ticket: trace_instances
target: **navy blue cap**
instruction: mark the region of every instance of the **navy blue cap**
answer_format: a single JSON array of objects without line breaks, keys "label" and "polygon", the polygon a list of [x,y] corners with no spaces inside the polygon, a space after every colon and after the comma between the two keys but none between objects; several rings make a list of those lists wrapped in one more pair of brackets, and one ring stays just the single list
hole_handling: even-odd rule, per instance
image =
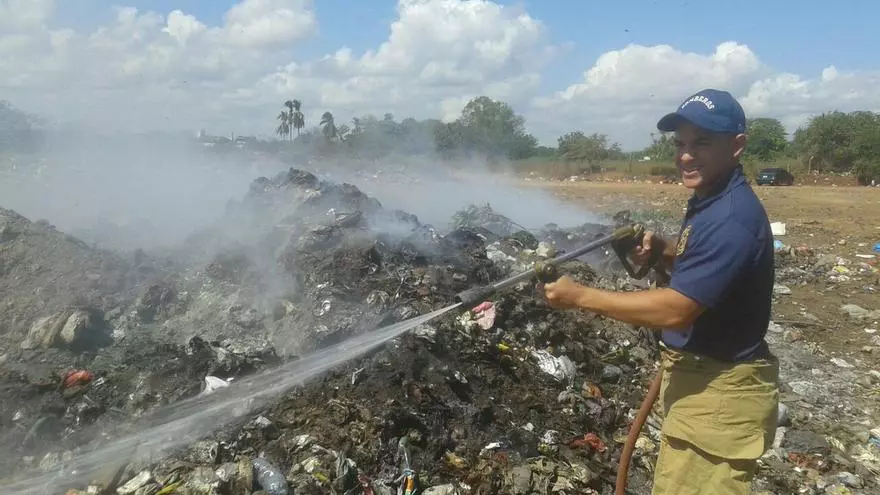
[{"label": "navy blue cap", "polygon": [[677,111],[666,115],[658,121],[657,128],[662,132],[673,132],[684,121],[688,121],[699,127],[712,132],[728,134],[735,134],[744,133],[746,128],[746,118],[743,108],[729,92],[713,89],[704,89],[686,99],[679,107]]}]

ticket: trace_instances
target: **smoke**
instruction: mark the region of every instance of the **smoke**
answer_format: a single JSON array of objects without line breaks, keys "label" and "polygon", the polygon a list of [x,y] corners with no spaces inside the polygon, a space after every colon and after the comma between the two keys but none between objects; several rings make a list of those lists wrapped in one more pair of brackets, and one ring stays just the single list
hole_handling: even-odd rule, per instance
[{"label": "smoke", "polygon": [[[283,163],[278,157],[229,146],[217,152],[200,144],[191,136],[153,133],[138,136],[61,132],[51,134],[41,154],[14,157],[1,165],[0,197],[3,205],[34,220],[45,219],[61,230],[103,247],[146,250],[186,246],[195,234],[211,227],[214,231],[214,246],[202,256],[212,256],[228,241],[237,245],[250,243],[262,228],[278,223],[278,218],[269,219],[262,225],[250,225],[227,215],[228,205],[243,198],[252,182],[259,177],[272,177],[290,167],[306,169],[328,181],[351,183],[389,209],[398,209],[416,215],[420,221],[445,231],[453,214],[469,205],[485,205],[531,231],[552,222],[563,228],[606,221],[594,212],[564,202],[537,188],[519,186],[513,178],[490,171],[486,162],[476,158],[449,164],[426,153],[421,139],[411,147],[422,153],[418,155],[395,154],[375,161],[338,158]],[[406,143],[395,143],[398,150],[407,148]],[[216,239],[218,232],[226,237],[222,242]]]},{"label": "smoke", "polygon": [[552,222],[563,228],[574,227],[589,223],[609,223],[603,215],[563,201],[544,190],[519,185],[514,177],[492,171],[486,161],[478,158],[458,161],[451,165],[431,156],[404,156],[396,155],[378,162],[340,159],[323,162],[318,173],[331,181],[351,183],[367,194],[379,200],[385,208],[402,210],[417,216],[421,223],[431,225],[440,230],[448,229],[451,216],[470,205],[489,205],[496,212],[505,216],[528,230],[535,231]]},{"label": "smoke", "polygon": [[[213,148],[202,145],[193,136],[161,134],[132,135],[55,132],[39,154],[19,155],[3,163],[0,185],[0,206],[12,209],[33,220],[45,219],[60,230],[100,247],[127,250],[141,249],[150,254],[165,256],[219,281],[205,297],[198,296],[187,312],[172,325],[179,339],[207,332],[223,333],[224,328],[202,323],[234,306],[267,317],[302,291],[289,269],[292,243],[304,231],[294,226],[307,215],[314,221],[333,221],[333,198],[326,197],[301,210],[306,199],[302,188],[264,196],[248,194],[252,187],[260,188],[259,178],[273,178],[291,168],[303,169],[330,183],[350,183],[389,210],[398,210],[415,215],[420,223],[432,225],[440,235],[448,231],[454,214],[470,205],[487,206],[533,233],[551,222],[565,229],[589,223],[607,223],[600,215],[559,200],[540,188],[519,186],[514,178],[491,171],[487,162],[476,158],[449,163],[425,153],[422,141],[412,144],[422,155],[394,154],[378,160],[358,160],[346,158],[293,159],[287,154],[266,153],[268,147],[240,148],[230,144]],[[410,220],[391,215],[371,219],[370,226],[392,237],[405,237],[414,227]],[[192,295],[203,291],[193,286]]]},{"label": "smoke", "polygon": [[[297,281],[285,267],[282,254],[296,253],[288,243],[297,241],[297,221],[308,215],[334,221],[331,211],[321,211],[334,203],[329,196],[303,207],[309,192],[292,188],[262,202],[260,194],[248,195],[249,190],[291,167],[305,169],[328,181],[353,184],[387,209],[396,209],[416,215],[421,223],[435,225],[440,233],[449,228],[452,214],[472,204],[489,204],[497,212],[532,231],[552,222],[564,227],[603,222],[595,213],[566,204],[539,189],[518,187],[514,181],[490,172],[487,164],[477,158],[449,165],[429,155],[388,157],[374,162],[335,158],[295,164],[229,145],[221,150],[204,147],[189,136],[147,135],[142,136],[54,134],[40,153],[7,158],[1,163],[0,206],[11,208],[33,220],[45,219],[63,231],[100,246],[130,250],[138,248],[169,255],[200,272],[211,272],[208,290],[193,286],[186,310],[163,323],[162,330],[172,332],[175,340],[184,341],[196,334],[211,340],[223,336],[268,337],[282,356],[310,349],[309,333],[320,326],[368,330],[366,304],[329,297],[314,287],[297,287]],[[156,436],[147,448],[173,437],[176,446],[189,439],[177,433],[185,430],[199,436],[214,429],[214,417],[225,416],[227,404],[218,404],[194,416],[185,402],[171,427],[162,437]],[[141,445],[157,430],[147,430],[94,453],[83,462],[106,461],[133,445]],[[413,224],[387,216],[377,227],[390,236],[406,236]],[[355,355],[323,354],[302,361],[314,364],[314,374]],[[310,298],[283,316],[273,317],[280,304],[305,293]],[[309,317],[307,305],[332,300],[332,312]],[[281,374],[285,386],[311,376],[312,371],[300,369],[302,375]],[[282,384],[263,381],[259,392],[277,392]],[[363,343],[377,337],[374,331],[353,342]],[[267,335],[257,335],[261,320]],[[341,347],[363,350],[349,342]]]},{"label": "smoke", "polygon": [[45,219],[61,230],[100,246],[124,249],[168,247],[179,244],[195,230],[211,224],[222,216],[226,202],[242,195],[254,177],[273,172],[279,165],[268,165],[257,158],[210,153],[190,137],[156,134],[138,136],[59,133],[49,135],[47,145],[37,154],[12,157],[2,168],[4,178],[0,184],[0,197],[4,207],[13,209],[33,220]]}]

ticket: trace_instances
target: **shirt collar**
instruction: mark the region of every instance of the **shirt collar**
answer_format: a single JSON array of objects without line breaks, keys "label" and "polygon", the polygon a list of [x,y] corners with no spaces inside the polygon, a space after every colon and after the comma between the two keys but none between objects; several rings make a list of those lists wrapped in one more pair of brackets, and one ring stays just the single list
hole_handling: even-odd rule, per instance
[{"label": "shirt collar", "polygon": [[728,174],[726,178],[722,179],[708,195],[702,198],[698,198],[695,193],[688,201],[688,211],[696,211],[704,209],[728,193],[735,188],[745,184],[746,182],[743,167],[740,163]]}]

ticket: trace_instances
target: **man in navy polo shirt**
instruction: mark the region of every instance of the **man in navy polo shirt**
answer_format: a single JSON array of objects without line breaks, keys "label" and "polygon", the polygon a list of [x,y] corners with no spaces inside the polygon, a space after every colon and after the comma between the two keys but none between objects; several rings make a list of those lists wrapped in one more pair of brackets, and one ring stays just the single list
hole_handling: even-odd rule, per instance
[{"label": "man in navy polo shirt", "polygon": [[686,99],[676,111],[663,117],[656,125],[661,132],[675,132],[676,160],[684,186],[693,190],[677,240],[667,242],[650,232],[632,258],[642,264],[653,251],[663,251],[663,264],[672,272],[668,287],[636,292],[610,292],[581,286],[567,276],[544,286],[545,298],[554,307],[583,309],[636,325],[662,330],[661,342],[663,382],[660,396],[665,414],[660,451],[654,477],[654,494],[747,494],[760,458],[774,439],[778,401],[778,361],[770,352],[764,339],[769,322],[774,274],[773,238],[766,212],[745,178],[740,161],[746,142],[746,118],[741,105],[727,92],[707,88]]}]

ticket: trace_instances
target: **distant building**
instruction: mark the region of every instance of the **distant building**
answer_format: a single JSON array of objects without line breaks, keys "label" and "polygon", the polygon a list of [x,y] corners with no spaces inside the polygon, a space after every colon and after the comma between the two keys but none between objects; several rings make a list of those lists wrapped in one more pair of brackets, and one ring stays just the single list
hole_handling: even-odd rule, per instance
[{"label": "distant building", "polygon": [[239,148],[243,148],[246,146],[255,144],[258,142],[256,137],[250,136],[237,136],[234,141],[235,146]]},{"label": "distant building", "polygon": [[196,141],[207,147],[212,147],[218,144],[225,144],[232,143],[232,139],[222,136],[212,136],[208,134],[203,128],[197,134]]}]

